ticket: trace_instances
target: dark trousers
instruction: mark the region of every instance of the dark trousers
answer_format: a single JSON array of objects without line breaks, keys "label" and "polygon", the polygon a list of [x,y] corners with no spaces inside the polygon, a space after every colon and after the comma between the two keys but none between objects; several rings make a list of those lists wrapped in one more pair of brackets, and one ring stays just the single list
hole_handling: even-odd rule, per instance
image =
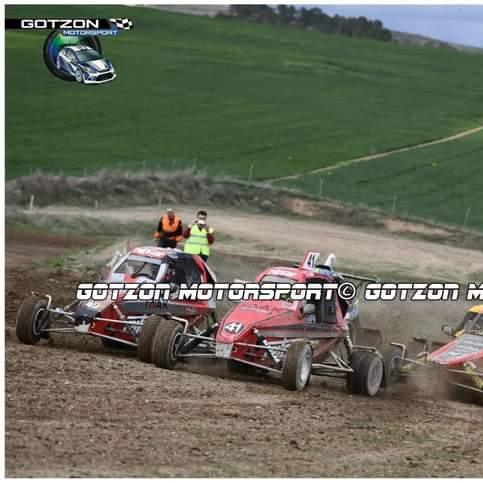
[{"label": "dark trousers", "polygon": [[158,247],[167,248],[176,248],[177,244],[177,241],[175,240],[171,240],[163,237],[158,240]]},{"label": "dark trousers", "polygon": [[208,259],[208,255],[206,255],[200,254],[200,256],[206,263]]}]

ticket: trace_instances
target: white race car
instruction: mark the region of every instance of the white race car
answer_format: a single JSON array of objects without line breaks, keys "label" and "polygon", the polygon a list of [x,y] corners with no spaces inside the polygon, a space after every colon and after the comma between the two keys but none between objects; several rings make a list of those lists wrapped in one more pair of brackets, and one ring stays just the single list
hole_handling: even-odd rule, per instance
[{"label": "white race car", "polygon": [[86,84],[99,84],[108,82],[114,80],[116,76],[115,70],[113,65],[108,59],[104,58],[95,50],[87,46],[81,45],[71,45],[63,48],[59,53],[56,62],[57,68],[62,71],[71,76],[78,82]]}]

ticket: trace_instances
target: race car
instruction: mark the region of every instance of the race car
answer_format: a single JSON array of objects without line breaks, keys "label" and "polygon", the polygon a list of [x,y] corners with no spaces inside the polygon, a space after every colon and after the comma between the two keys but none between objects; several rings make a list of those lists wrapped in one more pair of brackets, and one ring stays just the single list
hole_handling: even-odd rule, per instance
[{"label": "race car", "polygon": [[454,328],[445,324],[441,328],[443,333],[451,337],[451,342],[434,342],[415,337],[414,342],[420,345],[420,350],[416,352],[404,344],[393,343],[391,344],[401,349],[400,359],[393,369],[397,372],[397,376],[403,380],[420,376],[431,375],[430,379],[443,384],[451,394],[460,394],[473,395],[475,400],[483,401],[483,305],[478,305],[470,308],[460,323]]},{"label": "race car", "polygon": [[[166,369],[174,369],[178,361],[188,357],[208,357],[225,359],[230,369],[239,372],[245,372],[250,369],[279,375],[285,389],[302,391],[308,384],[312,375],[346,378],[348,392],[374,396],[386,382],[385,371],[388,364],[382,354],[375,346],[357,345],[353,339],[354,329],[353,325],[358,324],[357,304],[334,295],[330,300],[296,300],[286,299],[265,301],[251,300],[241,302],[225,315],[223,319],[199,334],[190,333],[176,320],[168,321],[157,328],[152,345],[152,362],[159,367]],[[309,252],[302,263],[296,266],[285,266],[266,269],[257,276],[255,281],[261,283],[313,283],[317,284],[334,283],[350,278],[360,281],[373,280],[363,277],[335,272],[332,266],[336,256],[331,255],[323,265],[318,265],[319,252]]]},{"label": "race car", "polygon": [[99,84],[109,82],[115,79],[116,75],[114,67],[110,60],[102,57],[96,50],[84,45],[70,45],[61,49],[57,57],[56,62],[57,69],[67,74],[80,83],[89,84]]},{"label": "race car", "polygon": [[51,333],[71,333],[92,335],[100,338],[105,346],[116,348],[129,346],[136,347],[139,359],[146,362],[150,362],[152,337],[158,325],[168,320],[180,321],[188,333],[192,331],[198,332],[216,323],[215,310],[217,303],[213,300],[177,300],[174,295],[181,284],[204,283],[213,283],[217,278],[210,268],[199,256],[187,254],[175,249],[146,246],[134,248],[123,256],[119,253],[111,260],[109,273],[97,282],[132,283],[137,291],[147,283],[167,283],[174,294],[166,300],[142,300],[138,297],[133,297],[139,300],[127,300],[127,290],[120,290],[114,301],[110,296],[102,301],[91,299],[83,301],[76,300],[67,306],[52,308],[52,295],[33,293],[24,300],[18,310],[16,320],[16,336],[23,344],[35,345],[43,338],[48,338]]}]

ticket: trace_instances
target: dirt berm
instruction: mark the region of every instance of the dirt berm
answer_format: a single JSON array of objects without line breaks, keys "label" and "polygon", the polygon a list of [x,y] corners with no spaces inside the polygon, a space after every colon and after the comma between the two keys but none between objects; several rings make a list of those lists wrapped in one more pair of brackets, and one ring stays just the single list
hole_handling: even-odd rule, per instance
[{"label": "dirt berm", "polygon": [[483,234],[454,227],[432,224],[421,220],[396,218],[375,209],[316,198],[272,187],[267,183],[248,183],[228,178],[214,178],[192,170],[165,172],[134,173],[127,171],[108,171],[102,170],[94,176],[84,177],[45,174],[38,172],[30,176],[15,178],[6,182],[6,205],[28,207],[32,194],[36,205],[41,207],[56,204],[87,207],[98,205],[105,207],[161,205],[193,205],[199,203],[215,206],[234,207],[243,211],[270,214],[281,214],[286,217],[294,216],[370,229],[402,236],[421,239],[466,248],[483,249]]}]

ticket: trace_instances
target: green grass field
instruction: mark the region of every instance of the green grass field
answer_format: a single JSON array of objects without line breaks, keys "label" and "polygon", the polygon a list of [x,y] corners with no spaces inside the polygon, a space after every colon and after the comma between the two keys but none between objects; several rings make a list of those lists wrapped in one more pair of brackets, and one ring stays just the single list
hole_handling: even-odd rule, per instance
[{"label": "green grass field", "polygon": [[275,184],[298,189],[314,195],[318,195],[322,178],[322,195],[352,203],[377,207],[397,215],[409,215],[453,225],[462,225],[466,222],[466,227],[483,231],[483,192],[482,188],[483,170],[483,131],[446,143],[427,147],[389,156],[385,158],[367,161],[317,174],[305,175],[293,180],[280,182]]},{"label": "green grass field", "polygon": [[116,66],[118,77],[113,83],[97,86],[84,86],[58,80],[47,71],[40,54],[46,34],[8,30],[6,37],[6,166],[8,178],[26,174],[38,168],[48,171],[80,174],[106,167],[141,168],[144,159],[147,167],[171,167],[175,158],[177,167],[193,163],[209,172],[246,177],[253,163],[255,178],[259,179],[299,172],[368,154],[438,138],[482,123],[483,65],[482,56],[439,49],[414,48],[295,30],[183,15],[142,8],[107,6],[7,6],[6,17],[129,17],[135,22],[135,29],[116,38],[102,39],[104,53]]}]

